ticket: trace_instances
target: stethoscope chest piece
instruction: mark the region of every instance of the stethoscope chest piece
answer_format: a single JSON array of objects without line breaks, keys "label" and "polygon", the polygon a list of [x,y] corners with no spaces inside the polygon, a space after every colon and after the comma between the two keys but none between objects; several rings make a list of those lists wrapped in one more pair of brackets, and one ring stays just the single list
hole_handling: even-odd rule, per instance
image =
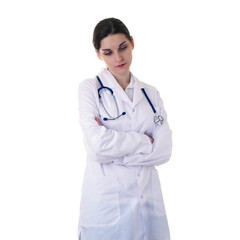
[{"label": "stethoscope chest piece", "polygon": [[163,117],[160,115],[156,113],[154,116],[154,122],[159,125],[162,125],[164,121]]}]

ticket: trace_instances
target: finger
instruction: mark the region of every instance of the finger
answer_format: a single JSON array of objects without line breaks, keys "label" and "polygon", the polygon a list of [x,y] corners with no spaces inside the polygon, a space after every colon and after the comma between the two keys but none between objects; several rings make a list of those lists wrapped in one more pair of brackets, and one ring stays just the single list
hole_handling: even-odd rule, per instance
[{"label": "finger", "polygon": [[101,125],[102,127],[102,124],[100,120],[96,117],[95,118],[95,119],[100,127]]},{"label": "finger", "polygon": [[154,141],[154,139],[153,138],[149,136],[149,138],[152,144]]}]

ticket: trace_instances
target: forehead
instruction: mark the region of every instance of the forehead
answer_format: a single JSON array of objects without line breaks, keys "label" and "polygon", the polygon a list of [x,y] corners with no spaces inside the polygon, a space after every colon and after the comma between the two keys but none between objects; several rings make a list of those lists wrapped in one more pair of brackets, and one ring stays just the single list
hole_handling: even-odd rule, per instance
[{"label": "forehead", "polygon": [[114,49],[119,48],[119,46],[122,42],[127,41],[125,42],[129,41],[124,34],[120,33],[117,34],[109,35],[103,39],[101,41],[101,45],[100,49]]}]

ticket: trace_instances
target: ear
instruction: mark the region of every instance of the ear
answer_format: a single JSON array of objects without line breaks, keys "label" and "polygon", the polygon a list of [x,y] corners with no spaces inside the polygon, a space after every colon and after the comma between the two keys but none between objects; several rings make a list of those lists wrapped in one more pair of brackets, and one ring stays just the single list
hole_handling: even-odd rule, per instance
[{"label": "ear", "polygon": [[95,50],[96,53],[98,58],[101,60],[102,60],[102,58],[98,50]]},{"label": "ear", "polygon": [[132,36],[129,37],[131,37],[131,41],[132,49],[134,49],[134,40]]}]

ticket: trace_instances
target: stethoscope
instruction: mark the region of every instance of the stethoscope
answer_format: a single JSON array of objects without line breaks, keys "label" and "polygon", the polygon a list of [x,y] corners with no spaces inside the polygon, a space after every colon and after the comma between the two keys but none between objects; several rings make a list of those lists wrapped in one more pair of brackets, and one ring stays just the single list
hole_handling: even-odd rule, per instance
[{"label": "stethoscope", "polygon": [[[107,87],[103,85],[101,80],[100,80],[99,76],[96,76],[100,85],[100,87],[98,90],[98,94],[100,102],[102,105],[105,111],[108,116],[108,118],[103,118],[104,121],[111,120],[115,120],[122,116],[126,114],[126,112],[121,112],[123,113],[119,114],[119,110],[117,102],[112,89]],[[101,94],[105,91],[106,91],[110,92],[112,97],[113,97],[117,112],[117,117],[115,117],[111,116],[104,104],[102,100]],[[164,119],[161,115],[157,113],[153,105],[146,92],[144,88],[141,88],[142,91],[152,109],[154,114],[154,122],[159,125],[162,125],[164,121]]]}]

